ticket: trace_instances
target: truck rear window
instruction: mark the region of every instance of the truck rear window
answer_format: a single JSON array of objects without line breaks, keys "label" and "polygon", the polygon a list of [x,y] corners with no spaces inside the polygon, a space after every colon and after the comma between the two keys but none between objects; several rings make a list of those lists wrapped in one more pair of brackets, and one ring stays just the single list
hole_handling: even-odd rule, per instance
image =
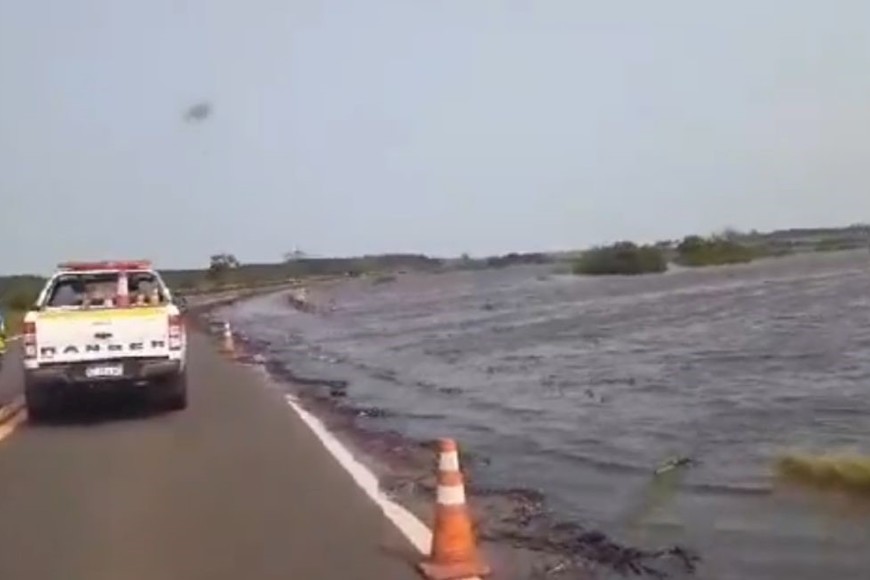
[{"label": "truck rear window", "polygon": [[[119,286],[119,272],[100,272],[98,273],[76,273],[62,274],[56,278],[48,294],[45,304],[48,308],[69,307],[111,307],[116,304]],[[131,272],[127,274],[128,280],[128,292],[131,304],[164,304],[167,298],[157,277],[152,272]]]}]

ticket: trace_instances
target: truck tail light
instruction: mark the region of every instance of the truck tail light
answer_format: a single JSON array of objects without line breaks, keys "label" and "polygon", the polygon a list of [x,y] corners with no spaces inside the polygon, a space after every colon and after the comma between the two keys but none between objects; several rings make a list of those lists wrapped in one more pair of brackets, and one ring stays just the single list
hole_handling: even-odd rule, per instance
[{"label": "truck tail light", "polygon": [[37,355],[37,347],[36,322],[24,322],[22,337],[24,348],[24,359],[35,359]]},{"label": "truck tail light", "polygon": [[177,314],[173,314],[168,317],[169,336],[168,334],[169,342],[169,350],[179,350],[182,348],[183,336],[183,324],[182,317]]}]

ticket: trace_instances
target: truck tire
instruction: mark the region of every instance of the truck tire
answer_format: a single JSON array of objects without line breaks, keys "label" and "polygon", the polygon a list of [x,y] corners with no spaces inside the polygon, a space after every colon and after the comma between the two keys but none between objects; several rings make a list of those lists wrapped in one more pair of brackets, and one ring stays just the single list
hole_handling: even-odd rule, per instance
[{"label": "truck tire", "polygon": [[188,405],[187,386],[187,375],[185,371],[178,373],[167,380],[165,386],[165,406],[167,410],[174,411],[180,411],[186,409]]},{"label": "truck tire", "polygon": [[33,423],[44,423],[55,417],[57,412],[56,402],[44,386],[26,382],[25,385],[25,405],[29,421]]}]

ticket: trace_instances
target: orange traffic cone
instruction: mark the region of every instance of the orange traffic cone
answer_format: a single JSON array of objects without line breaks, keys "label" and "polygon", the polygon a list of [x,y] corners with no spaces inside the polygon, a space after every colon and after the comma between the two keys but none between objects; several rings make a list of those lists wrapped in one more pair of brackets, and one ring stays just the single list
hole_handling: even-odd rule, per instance
[{"label": "orange traffic cone", "polygon": [[460,470],[457,446],[453,439],[440,439],[439,444],[439,461],[435,520],[432,538],[431,554],[428,559],[419,564],[419,568],[425,577],[431,580],[455,580],[468,579],[488,575],[491,569],[480,557],[477,551],[474,531],[466,503],[463,477]]},{"label": "orange traffic cone", "polygon": [[235,349],[233,336],[229,322],[224,322],[223,328],[221,348],[221,352],[228,355],[232,355],[235,353]]}]

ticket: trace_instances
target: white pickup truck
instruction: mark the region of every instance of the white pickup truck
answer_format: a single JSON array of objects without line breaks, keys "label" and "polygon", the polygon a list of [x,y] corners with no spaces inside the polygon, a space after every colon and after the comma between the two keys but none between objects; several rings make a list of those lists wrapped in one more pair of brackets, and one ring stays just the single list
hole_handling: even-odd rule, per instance
[{"label": "white pickup truck", "polygon": [[42,290],[33,308],[24,319],[22,338],[24,354],[25,397],[29,418],[38,422],[61,410],[64,401],[88,391],[148,390],[148,394],[157,395],[169,410],[181,410],[187,406],[186,357],[187,339],[181,313],[164,282],[148,261],[63,263]]}]

